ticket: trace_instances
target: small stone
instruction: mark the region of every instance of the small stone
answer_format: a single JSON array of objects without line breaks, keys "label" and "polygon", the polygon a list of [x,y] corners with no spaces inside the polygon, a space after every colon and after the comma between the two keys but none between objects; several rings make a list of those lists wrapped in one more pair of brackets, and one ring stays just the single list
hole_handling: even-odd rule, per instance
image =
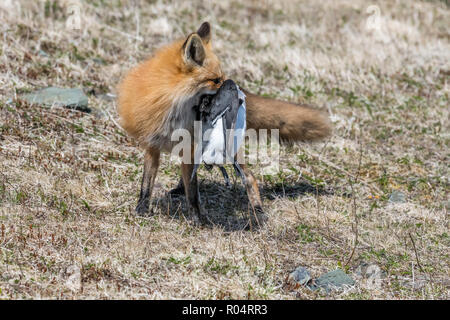
[{"label": "small stone", "polygon": [[53,106],[64,107],[74,109],[85,112],[91,112],[91,110],[88,106],[88,98],[81,89],[76,88],[72,89],[66,89],[53,87],[49,87],[32,93],[22,95],[21,98],[29,103],[52,107]]},{"label": "small stone", "polygon": [[310,273],[306,268],[299,266],[301,267],[297,267],[290,275],[289,278],[298,283],[301,285],[306,285],[311,279]]},{"label": "small stone", "polygon": [[392,203],[404,203],[406,202],[406,198],[405,194],[400,191],[398,191],[396,190],[391,193],[389,197],[389,202]]},{"label": "small stone", "polygon": [[309,286],[311,290],[316,290],[320,288],[324,289],[328,292],[331,290],[342,289],[348,286],[353,286],[356,282],[346,274],[346,273],[339,269],[336,269],[321,276],[316,280],[313,285]]}]

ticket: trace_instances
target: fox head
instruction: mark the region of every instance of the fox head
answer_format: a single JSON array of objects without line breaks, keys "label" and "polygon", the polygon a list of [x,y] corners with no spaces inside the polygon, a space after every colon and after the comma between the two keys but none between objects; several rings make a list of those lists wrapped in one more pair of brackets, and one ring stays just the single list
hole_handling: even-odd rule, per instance
[{"label": "fox head", "polygon": [[153,141],[159,140],[164,141],[168,140],[172,131],[177,128],[185,128],[193,126],[194,118],[193,106],[198,105],[204,94],[216,94],[225,79],[218,57],[213,53],[212,44],[211,26],[208,22],[204,22],[197,31],[190,34],[185,38],[176,41],[157,50],[153,56],[130,71],[119,86],[119,110],[122,126],[133,136],[140,140],[152,141],[152,144],[161,144]]},{"label": "fox head", "polygon": [[189,35],[181,46],[181,57],[182,69],[185,74],[188,75],[190,84],[198,89],[205,88],[214,91],[218,90],[224,80],[224,75],[222,71],[218,57],[214,53],[212,49],[211,31],[211,27],[208,22],[204,22],[196,32]]},{"label": "fox head", "polygon": [[200,95],[204,93],[213,94],[218,90],[225,79],[219,60],[213,51],[212,44],[211,26],[208,22],[204,22],[197,31],[190,34],[186,37],[178,40],[157,50],[153,56],[148,61],[144,63],[142,70],[146,71],[142,80],[150,84],[150,89],[158,91],[160,94],[165,95],[170,92],[170,96],[176,100],[196,95]]}]

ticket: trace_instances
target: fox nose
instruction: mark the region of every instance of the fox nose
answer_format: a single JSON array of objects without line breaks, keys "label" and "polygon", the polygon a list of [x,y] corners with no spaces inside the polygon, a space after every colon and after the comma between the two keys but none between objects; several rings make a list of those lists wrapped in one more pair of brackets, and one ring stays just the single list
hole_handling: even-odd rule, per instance
[{"label": "fox nose", "polygon": [[225,87],[233,88],[237,85],[236,84],[233,80],[229,79],[228,79],[224,81],[221,87],[221,88],[223,87],[227,88]]}]

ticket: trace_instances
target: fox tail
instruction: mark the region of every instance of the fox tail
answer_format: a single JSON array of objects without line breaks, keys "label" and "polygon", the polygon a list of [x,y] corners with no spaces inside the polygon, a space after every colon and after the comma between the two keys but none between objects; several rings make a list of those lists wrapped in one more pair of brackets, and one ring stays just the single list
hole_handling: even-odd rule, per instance
[{"label": "fox tail", "polygon": [[321,140],[329,136],[332,130],[330,121],[326,113],[307,105],[298,105],[274,99],[266,98],[253,94],[243,90],[246,96],[247,118],[247,128],[256,130],[263,129],[279,129],[280,141],[289,142],[294,142],[299,141],[301,142]]}]

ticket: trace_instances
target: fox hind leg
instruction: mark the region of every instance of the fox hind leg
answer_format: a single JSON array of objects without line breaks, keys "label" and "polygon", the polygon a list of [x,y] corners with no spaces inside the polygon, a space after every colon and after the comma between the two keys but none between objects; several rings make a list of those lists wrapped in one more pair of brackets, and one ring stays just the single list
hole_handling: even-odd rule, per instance
[{"label": "fox hind leg", "polygon": [[160,153],[158,149],[148,148],[145,153],[144,160],[144,170],[142,179],[140,195],[139,199],[138,204],[135,210],[138,215],[145,215],[149,210],[149,206],[152,192],[159,165]]},{"label": "fox hind leg", "polygon": [[258,225],[262,225],[267,219],[262,208],[262,203],[258,187],[257,182],[249,168],[243,164],[240,164],[241,172],[244,176],[243,180],[245,185],[249,201],[251,206],[252,212],[250,212],[250,229],[253,224]]}]

